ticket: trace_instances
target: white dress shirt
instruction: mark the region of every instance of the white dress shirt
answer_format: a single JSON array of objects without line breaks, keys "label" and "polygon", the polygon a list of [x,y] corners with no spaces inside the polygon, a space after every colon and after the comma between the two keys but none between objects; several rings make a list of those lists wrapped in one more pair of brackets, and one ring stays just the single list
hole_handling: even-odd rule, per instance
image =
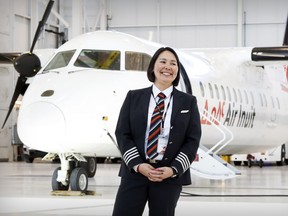
[{"label": "white dress shirt", "polygon": [[[165,107],[164,105],[164,110],[162,118],[164,121],[164,128],[163,125],[161,131],[162,129],[161,137],[165,137],[164,138],[163,140],[162,138],[160,143],[158,139],[158,146],[157,150],[159,154],[156,158],[153,159],[158,160],[162,160],[163,156],[163,150],[161,155],[161,152],[160,154],[161,149],[166,148],[169,136],[170,129],[171,123],[171,116],[173,104],[173,95],[171,95],[173,90],[173,86],[171,86],[163,91],[161,91],[153,84],[152,88],[153,94],[152,93],[151,94],[149,106],[148,111],[147,125],[145,137],[145,149],[147,148],[147,144],[148,140],[149,132],[151,118],[156,105],[156,100],[158,103],[158,99],[159,99],[157,95],[161,92],[165,94],[166,98],[164,99]],[[147,154],[145,158],[148,158]],[[153,95],[154,95],[155,98],[153,98]]]}]

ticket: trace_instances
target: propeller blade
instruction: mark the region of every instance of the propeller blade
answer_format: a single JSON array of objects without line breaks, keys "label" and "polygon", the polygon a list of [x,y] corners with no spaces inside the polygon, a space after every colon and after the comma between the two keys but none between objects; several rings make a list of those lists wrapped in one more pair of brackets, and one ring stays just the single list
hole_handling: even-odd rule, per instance
[{"label": "propeller blade", "polygon": [[40,20],[36,31],[36,32],[34,36],[33,42],[30,49],[30,53],[32,53],[35,45],[39,37],[41,32],[42,32],[44,25],[45,25],[49,15],[52,9],[54,2],[54,0],[50,0],[43,15],[41,22]]},{"label": "propeller blade", "polygon": [[26,89],[26,82],[27,78],[22,76],[19,76],[13,95],[12,99],[10,103],[9,109],[3,124],[2,126],[2,130],[3,129],[13,108],[16,101],[19,96],[19,95],[24,93]]},{"label": "propeller blade", "polygon": [[287,15],[286,27],[284,36],[283,45],[284,46],[288,46],[288,17]]}]

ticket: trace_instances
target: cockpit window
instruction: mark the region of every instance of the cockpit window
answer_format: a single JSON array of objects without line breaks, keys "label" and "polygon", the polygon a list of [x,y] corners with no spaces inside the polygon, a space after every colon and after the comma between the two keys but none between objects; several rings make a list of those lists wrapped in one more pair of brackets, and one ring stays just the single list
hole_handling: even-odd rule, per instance
[{"label": "cockpit window", "polygon": [[85,49],[87,50],[82,50],[75,62],[73,66],[79,67],[92,68],[97,69],[116,70],[120,70],[120,51],[112,50],[89,50]]},{"label": "cockpit window", "polygon": [[44,70],[44,71],[51,70],[67,66],[68,64],[75,52],[75,50],[69,50],[71,51],[66,51],[57,53],[54,57],[49,63]]},{"label": "cockpit window", "polygon": [[125,54],[125,69],[128,70],[145,71],[147,71],[151,57],[152,56],[146,55],[148,54],[138,52],[126,51]]}]

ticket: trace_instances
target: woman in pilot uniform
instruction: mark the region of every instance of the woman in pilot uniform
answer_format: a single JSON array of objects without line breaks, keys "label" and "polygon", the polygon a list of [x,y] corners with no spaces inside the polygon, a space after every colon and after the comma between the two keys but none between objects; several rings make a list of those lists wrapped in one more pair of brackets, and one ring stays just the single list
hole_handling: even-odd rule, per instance
[{"label": "woman in pilot uniform", "polygon": [[178,85],[180,77],[180,63],[176,53],[171,47],[162,47],[156,51],[151,60],[147,72],[148,79],[154,84],[147,88],[129,91],[122,106],[115,132],[117,140],[122,156],[122,162],[119,173],[121,177],[121,181],[116,198],[113,211],[113,216],[142,216],[146,203],[148,203],[149,211],[149,216],[171,216],[175,214],[175,210],[183,185],[191,184],[190,166],[195,158],[199,145],[201,134],[201,129],[199,113],[197,103],[195,96],[179,91],[174,87]]}]

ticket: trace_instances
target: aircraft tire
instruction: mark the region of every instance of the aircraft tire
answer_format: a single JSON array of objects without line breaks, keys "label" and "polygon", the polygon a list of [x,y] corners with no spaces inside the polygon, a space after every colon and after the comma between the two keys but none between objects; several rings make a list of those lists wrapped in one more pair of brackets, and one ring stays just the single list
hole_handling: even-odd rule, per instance
[{"label": "aircraft tire", "polygon": [[279,166],[280,166],[284,165],[285,161],[285,157],[286,153],[285,144],[283,144],[281,148],[281,154],[280,158],[281,156],[280,161],[276,161],[276,165]]},{"label": "aircraft tire", "polygon": [[97,169],[97,161],[96,157],[86,157],[84,158],[88,161],[86,162],[81,162],[81,165],[80,166],[85,169],[89,178],[92,177],[94,177]]},{"label": "aircraft tire", "polygon": [[77,191],[86,192],[88,187],[88,177],[87,173],[85,169],[81,167],[76,167],[78,168],[73,169],[70,176],[70,186],[72,191]]},{"label": "aircraft tire", "polygon": [[262,168],[264,163],[262,159],[260,159],[259,163],[259,167]]},{"label": "aircraft tire", "polygon": [[27,163],[33,163],[34,159],[35,158],[28,155],[24,154],[24,161]]},{"label": "aircraft tire", "polygon": [[61,191],[68,190],[69,188],[69,183],[68,185],[64,185],[60,182],[57,181],[58,174],[58,170],[62,169],[60,168],[62,167],[59,167],[55,169],[52,176],[52,189],[53,191],[58,190],[63,190]]}]

